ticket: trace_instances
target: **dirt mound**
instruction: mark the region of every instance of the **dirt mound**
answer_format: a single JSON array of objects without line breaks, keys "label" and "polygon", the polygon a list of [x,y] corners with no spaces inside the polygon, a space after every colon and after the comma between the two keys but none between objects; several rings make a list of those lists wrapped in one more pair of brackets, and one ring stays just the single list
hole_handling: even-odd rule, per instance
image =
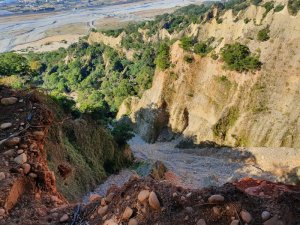
[{"label": "dirt mound", "polygon": [[[96,198],[93,196],[94,201],[85,206],[77,207],[72,217],[75,224],[82,224],[87,221],[90,224],[98,224],[113,225],[117,224],[168,225],[176,225],[189,224],[193,225],[210,224],[222,225],[229,224],[278,224],[295,225],[300,223],[300,186],[286,186],[282,184],[268,183],[269,189],[268,196],[262,195],[251,195],[246,192],[244,188],[259,186],[264,181],[258,181],[251,179],[242,180],[234,184],[227,184],[218,188],[214,187],[197,190],[186,189],[174,185],[165,181],[158,181],[151,178],[140,179],[134,176],[125,186],[119,189],[113,187],[107,194],[106,198]],[[153,197],[154,192],[157,198]]]},{"label": "dirt mound", "polygon": [[44,216],[48,214],[51,209],[57,207],[66,203],[66,200],[56,191],[55,176],[48,168],[46,157],[46,153],[44,150],[44,137],[46,136],[53,117],[50,111],[39,101],[35,91],[29,92],[16,92],[5,87],[0,87],[0,97],[1,101],[0,108],[0,178],[0,224],[45,224]]}]

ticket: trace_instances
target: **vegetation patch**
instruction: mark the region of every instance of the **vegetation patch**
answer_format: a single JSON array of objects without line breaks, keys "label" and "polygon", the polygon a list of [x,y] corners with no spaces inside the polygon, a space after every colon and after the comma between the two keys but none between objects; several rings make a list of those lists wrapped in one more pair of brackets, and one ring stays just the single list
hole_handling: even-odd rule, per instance
[{"label": "vegetation patch", "polygon": [[270,30],[268,27],[266,28],[265,28],[259,31],[257,35],[257,39],[262,42],[269,40],[270,38],[269,34]]},{"label": "vegetation patch", "polygon": [[261,63],[258,58],[257,56],[253,55],[248,47],[239,43],[236,43],[232,44],[226,44],[221,50],[221,54],[222,58],[225,63],[227,68],[231,70],[234,70],[239,72],[246,71],[250,71],[257,70],[261,68]]},{"label": "vegetation patch", "polygon": [[194,57],[191,55],[185,55],[183,59],[184,59],[184,61],[188,63],[192,63],[194,61]]},{"label": "vegetation patch", "polygon": [[212,128],[214,136],[219,138],[223,141],[225,140],[227,132],[235,123],[237,120],[239,116],[239,109],[236,107],[231,107],[222,118],[220,118],[218,122]]},{"label": "vegetation patch", "polygon": [[278,5],[274,8],[274,12],[279,12],[283,10],[285,6],[286,5],[280,4]]},{"label": "vegetation patch", "polygon": [[159,45],[158,53],[156,58],[155,61],[156,64],[159,69],[164,70],[170,67],[171,63],[170,58],[170,46],[166,43],[164,42]]},{"label": "vegetation patch", "polygon": [[274,2],[272,1],[268,2],[266,2],[263,6],[266,10],[264,14],[263,13],[263,18],[267,16],[266,15],[274,8]]},{"label": "vegetation patch", "polygon": [[288,9],[290,14],[296,16],[300,9],[300,0],[289,0],[288,3]]}]

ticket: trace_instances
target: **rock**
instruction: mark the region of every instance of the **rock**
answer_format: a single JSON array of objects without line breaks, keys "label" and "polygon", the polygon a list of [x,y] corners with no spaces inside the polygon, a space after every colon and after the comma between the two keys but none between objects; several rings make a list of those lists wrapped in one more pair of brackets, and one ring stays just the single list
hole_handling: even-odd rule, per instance
[{"label": "rock", "polygon": [[44,138],[45,134],[43,131],[35,131],[34,130],[33,135],[36,140],[42,140]]},{"label": "rock", "polygon": [[172,194],[173,198],[177,197],[179,195],[175,192]]},{"label": "rock", "polygon": [[14,155],[14,151],[16,150],[13,149],[12,149],[5,151],[3,154],[3,155],[8,156],[13,156]]},{"label": "rock", "polygon": [[29,173],[29,177],[34,178],[34,179],[38,177],[37,174],[33,173]]},{"label": "rock", "polygon": [[0,209],[0,216],[4,216],[5,214],[5,209],[1,208]]},{"label": "rock", "polygon": [[106,220],[104,223],[104,225],[117,225],[119,224],[114,221],[115,220],[109,219],[111,220]]},{"label": "rock", "polygon": [[112,192],[108,194],[105,199],[107,203],[110,203],[112,201],[115,194],[115,193]]},{"label": "rock", "polygon": [[17,163],[20,164],[25,164],[23,163],[27,162],[27,155],[24,153],[23,153],[19,155],[13,160]]},{"label": "rock", "polygon": [[101,201],[102,197],[100,195],[96,194],[91,194],[89,197],[89,202],[100,201]]},{"label": "rock", "polygon": [[160,203],[155,192],[152,191],[149,196],[149,203],[152,208],[157,210],[160,209]]},{"label": "rock", "polygon": [[266,211],[263,211],[261,215],[262,220],[264,221],[268,220],[271,216],[270,212]]},{"label": "rock", "polygon": [[195,210],[191,207],[186,207],[186,211],[189,213],[193,213],[194,211]]},{"label": "rock", "polygon": [[8,146],[11,147],[19,144],[21,140],[22,139],[18,137],[14,137],[9,139],[4,143]]},{"label": "rock", "polygon": [[104,197],[103,199],[102,197],[101,202],[101,206],[103,206],[107,205]]},{"label": "rock", "polygon": [[150,194],[151,193],[147,190],[142,190],[138,195],[138,200],[141,202],[143,202],[147,200]]},{"label": "rock", "polygon": [[186,196],[187,198],[191,197],[192,193],[188,193]]},{"label": "rock", "polygon": [[9,97],[7,98],[2,98],[1,100],[1,104],[6,105],[10,105],[14,104],[19,100],[15,97]]},{"label": "rock", "polygon": [[0,172],[0,181],[5,179],[6,177],[4,172]]},{"label": "rock", "polygon": [[0,125],[0,129],[6,129],[11,127],[12,125],[12,123],[4,123]]},{"label": "rock", "polygon": [[216,203],[223,202],[224,201],[224,197],[221,195],[213,195],[209,197],[208,202],[211,203]]},{"label": "rock", "polygon": [[245,210],[242,210],[240,214],[241,217],[244,222],[249,223],[252,221],[252,217],[250,213]]},{"label": "rock", "polygon": [[130,207],[126,207],[125,211],[123,213],[122,218],[123,220],[127,220],[132,216],[133,212],[133,211]]},{"label": "rock", "polygon": [[28,174],[29,173],[31,168],[30,164],[26,163],[22,165],[23,170],[24,174]]},{"label": "rock", "polygon": [[104,216],[107,212],[108,208],[107,204],[106,206],[103,206],[98,209],[98,211],[97,211],[99,215]]},{"label": "rock", "polygon": [[280,220],[279,220],[278,216],[275,216],[270,219],[264,222],[263,225],[284,225],[284,223]]},{"label": "rock", "polygon": [[200,219],[197,221],[197,225],[206,225],[206,223],[204,219]]},{"label": "rock", "polygon": [[128,225],[138,225],[138,221],[135,219],[133,218],[129,220]]},{"label": "rock", "polygon": [[239,225],[239,220],[234,220],[229,224],[232,225]]},{"label": "rock", "polygon": [[21,154],[24,153],[24,150],[20,149],[17,151],[18,156],[19,155]]},{"label": "rock", "polygon": [[69,220],[69,216],[66,214],[64,214],[60,219],[59,221],[62,223],[67,222]]}]

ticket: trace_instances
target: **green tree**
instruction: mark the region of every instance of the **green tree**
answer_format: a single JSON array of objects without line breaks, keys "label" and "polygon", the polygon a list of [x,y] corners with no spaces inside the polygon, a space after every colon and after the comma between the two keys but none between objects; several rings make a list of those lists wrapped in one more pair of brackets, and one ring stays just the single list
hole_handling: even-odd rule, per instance
[{"label": "green tree", "polygon": [[171,62],[170,61],[170,48],[168,44],[166,43],[161,43],[158,50],[157,56],[155,62],[158,68],[162,70],[164,70],[170,67]]},{"label": "green tree", "polygon": [[22,55],[10,52],[11,53],[4,53],[0,54],[0,76],[11,75],[28,75],[30,72],[30,68],[28,62],[28,60],[24,57]]},{"label": "green tree", "polygon": [[265,28],[261,30],[260,30],[257,35],[257,39],[262,42],[266,41],[270,39],[269,34],[270,31],[269,28]]}]

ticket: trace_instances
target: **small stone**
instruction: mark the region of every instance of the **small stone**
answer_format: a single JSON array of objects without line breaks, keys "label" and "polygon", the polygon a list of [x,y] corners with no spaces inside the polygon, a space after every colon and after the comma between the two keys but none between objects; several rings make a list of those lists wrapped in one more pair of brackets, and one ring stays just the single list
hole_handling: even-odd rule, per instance
[{"label": "small stone", "polygon": [[21,138],[19,137],[15,137],[8,139],[5,143],[7,146],[11,147],[19,144],[21,140]]},{"label": "small stone", "polygon": [[122,218],[123,220],[127,220],[132,216],[133,212],[133,211],[130,207],[126,207],[125,211],[123,213]]},{"label": "small stone", "polygon": [[191,197],[192,193],[188,193],[186,196],[187,198]]},{"label": "small stone", "polygon": [[15,97],[9,97],[7,98],[2,98],[1,100],[1,104],[6,105],[10,105],[14,104],[19,100]]},{"label": "small stone", "polygon": [[31,168],[30,164],[26,163],[22,165],[23,170],[24,174],[28,174],[29,173]]},{"label": "small stone", "polygon": [[34,179],[37,178],[37,174],[33,173],[29,173],[29,177],[34,178]]},{"label": "small stone", "polygon": [[43,131],[35,131],[34,130],[33,135],[36,140],[42,140],[44,138],[45,134]]},{"label": "small stone", "polygon": [[138,225],[138,221],[135,219],[133,218],[129,220],[128,225]]},{"label": "small stone", "polygon": [[69,216],[66,214],[65,214],[60,218],[60,222],[63,223],[68,221],[69,220]]},{"label": "small stone", "polygon": [[109,203],[112,201],[115,194],[113,192],[109,193],[106,197],[106,202]]},{"label": "small stone", "polygon": [[263,211],[261,215],[262,220],[264,221],[268,220],[271,216],[270,212],[266,211]]},{"label": "small stone", "polygon": [[5,151],[3,154],[6,156],[13,156],[14,155],[14,151],[16,150],[13,149],[12,149]]},{"label": "small stone", "polygon": [[5,179],[6,177],[4,172],[0,172],[0,181]]},{"label": "small stone", "polygon": [[242,210],[240,214],[241,217],[244,222],[249,223],[251,222],[252,218],[251,214],[245,210]]},{"label": "small stone", "polygon": [[229,224],[232,225],[239,225],[239,220],[234,220]]},{"label": "small stone", "polygon": [[19,149],[17,152],[18,155],[22,154],[23,152],[24,154],[24,150],[23,149]]},{"label": "small stone", "polygon": [[11,127],[12,125],[12,123],[4,123],[0,125],[0,129],[6,129]]},{"label": "small stone", "polygon": [[100,195],[96,194],[91,194],[89,197],[89,202],[100,201],[102,200],[100,199],[102,199]]},{"label": "small stone", "polygon": [[138,195],[138,200],[141,202],[143,202],[148,199],[148,198],[150,194],[151,193],[147,190],[142,190]]},{"label": "small stone", "polygon": [[173,198],[177,197],[179,195],[175,192],[172,194]]},{"label": "small stone", "polygon": [[187,216],[183,219],[186,221],[189,220],[189,216]]},{"label": "small stone", "polygon": [[264,222],[263,225],[284,225],[284,223],[280,220],[279,220],[278,216],[275,216],[270,219]]},{"label": "small stone", "polygon": [[157,210],[160,209],[160,203],[155,192],[152,191],[149,196],[149,204],[152,208]]},{"label": "small stone", "polygon": [[110,219],[111,220],[106,220],[104,223],[104,225],[118,225],[114,220]]},{"label": "small stone", "polygon": [[24,153],[23,153],[19,155],[13,160],[17,163],[20,164],[25,164],[23,163],[27,162],[27,155]]},{"label": "small stone", "polygon": [[53,218],[56,218],[60,215],[56,212],[54,212],[52,215]]},{"label": "small stone", "polygon": [[0,216],[4,216],[5,214],[5,209],[1,208],[0,209]]},{"label": "small stone", "polygon": [[219,208],[218,207],[214,207],[212,208],[215,215],[220,215],[221,213]]},{"label": "small stone", "polygon": [[194,211],[195,210],[191,207],[186,207],[186,211],[189,213],[193,213]]},{"label": "small stone", "polygon": [[216,203],[223,202],[224,201],[224,197],[221,195],[213,195],[209,197],[208,202],[211,203]]},{"label": "small stone", "polygon": [[108,206],[106,205],[107,206],[103,206],[98,209],[98,214],[102,216],[104,216],[106,213],[108,209]]},{"label": "small stone", "polygon": [[206,223],[204,219],[199,219],[197,223],[197,225],[206,225]]}]

